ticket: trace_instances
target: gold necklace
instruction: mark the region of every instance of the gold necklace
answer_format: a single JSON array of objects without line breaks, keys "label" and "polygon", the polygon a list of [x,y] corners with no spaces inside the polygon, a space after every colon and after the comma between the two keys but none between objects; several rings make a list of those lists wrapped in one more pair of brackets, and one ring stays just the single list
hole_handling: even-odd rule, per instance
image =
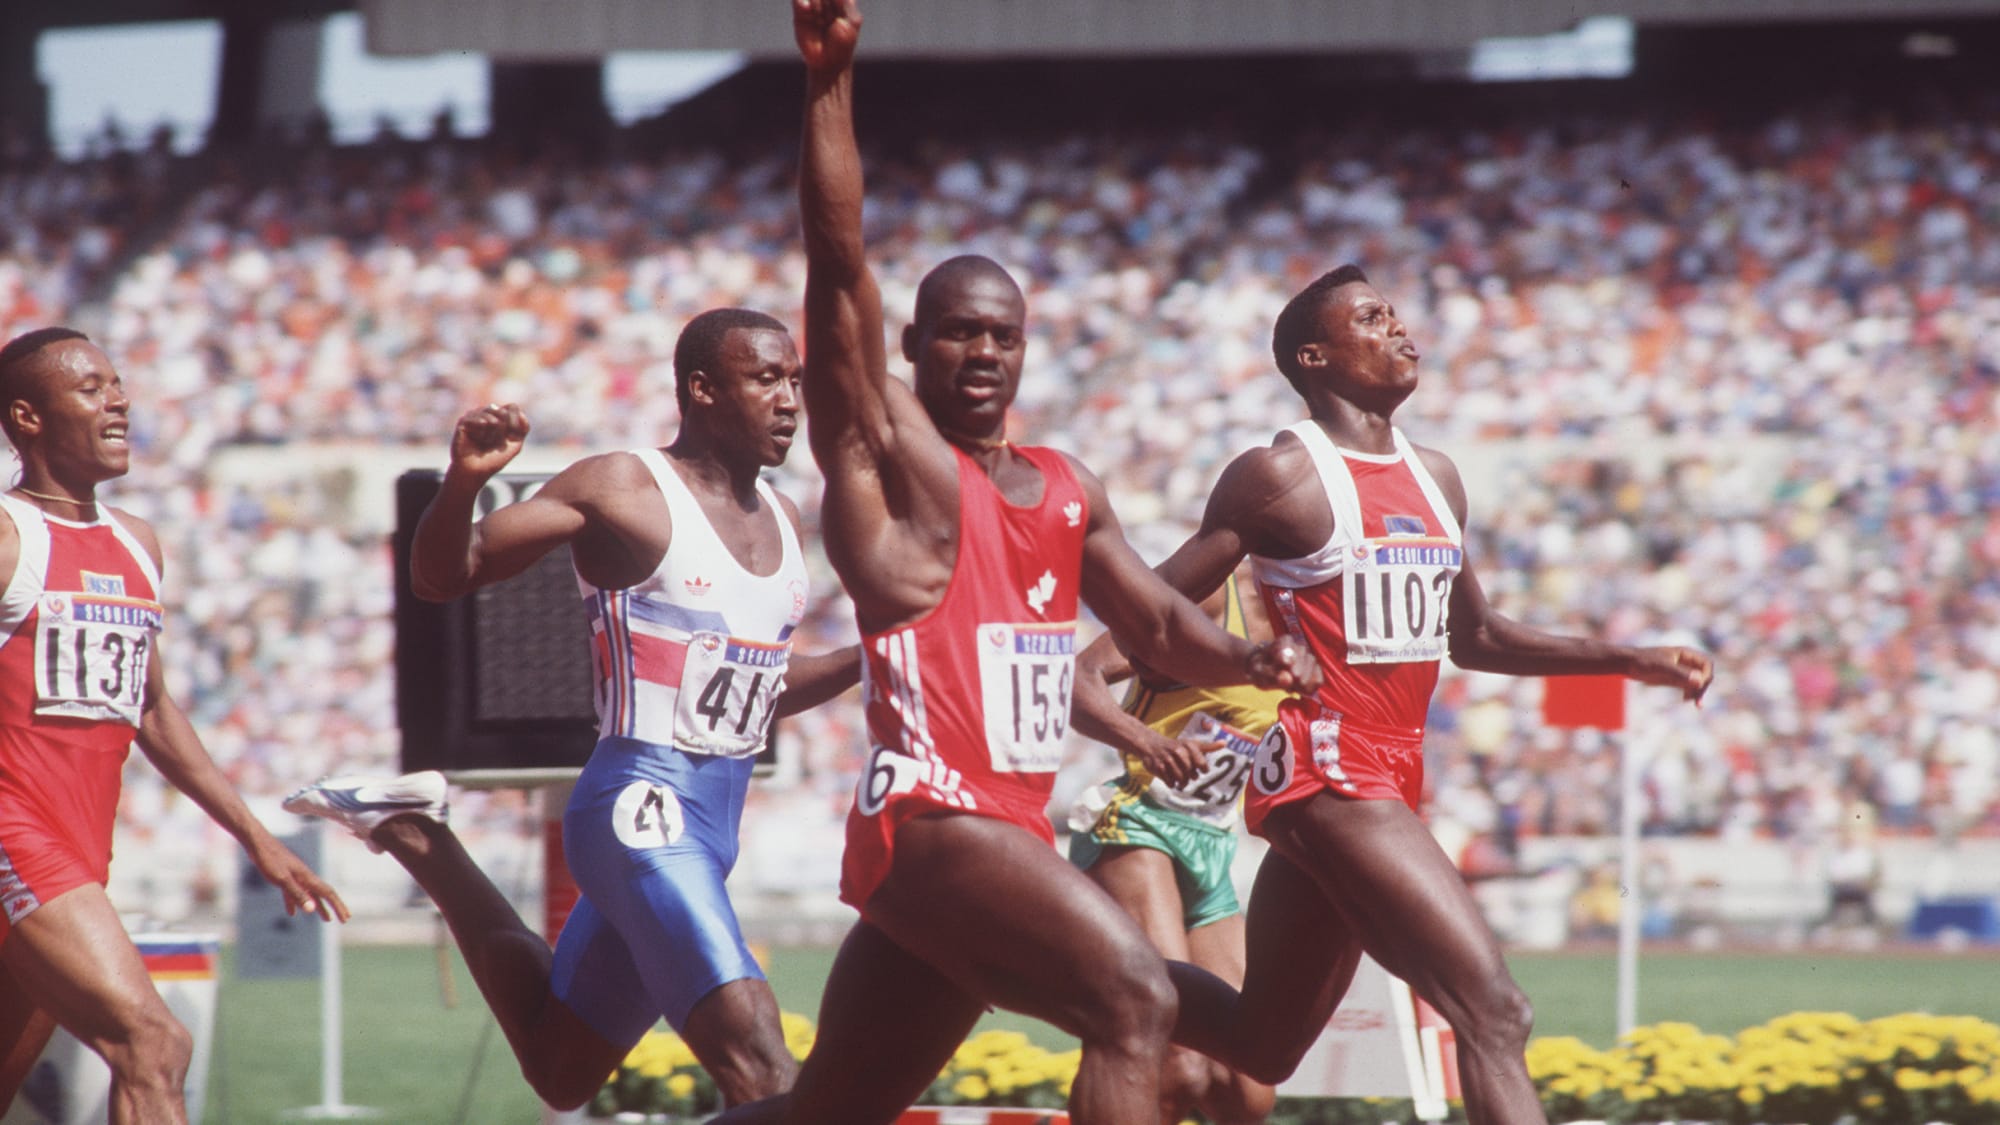
[{"label": "gold necklace", "polygon": [[44,493],[29,489],[23,485],[16,484],[13,489],[30,497],[50,502],[71,504],[82,507],[96,506],[96,499],[80,500],[69,497]]}]

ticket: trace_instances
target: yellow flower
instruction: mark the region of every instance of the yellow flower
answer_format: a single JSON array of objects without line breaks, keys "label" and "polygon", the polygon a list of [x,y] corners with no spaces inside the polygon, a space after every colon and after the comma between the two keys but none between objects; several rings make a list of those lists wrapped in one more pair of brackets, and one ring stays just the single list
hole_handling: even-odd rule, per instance
[{"label": "yellow flower", "polygon": [[984,1100],[989,1094],[988,1084],[976,1075],[965,1075],[957,1080],[952,1087],[954,1093],[969,1102],[978,1102]]},{"label": "yellow flower", "polygon": [[691,1075],[683,1073],[676,1073],[667,1078],[666,1088],[670,1095],[676,1098],[687,1098],[695,1091],[696,1081]]}]

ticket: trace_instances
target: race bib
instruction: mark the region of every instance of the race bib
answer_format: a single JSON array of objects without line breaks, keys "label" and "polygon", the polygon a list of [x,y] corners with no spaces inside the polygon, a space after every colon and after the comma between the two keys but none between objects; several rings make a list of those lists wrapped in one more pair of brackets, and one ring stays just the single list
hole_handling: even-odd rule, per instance
[{"label": "race bib", "polygon": [[628,848],[640,850],[668,847],[679,841],[685,832],[685,817],[677,796],[667,786],[634,780],[621,791],[612,809],[612,825],[617,839]]},{"label": "race bib", "polygon": [[737,757],[760,751],[782,687],[790,650],[790,643],[768,644],[711,632],[696,632],[688,640],[676,704],[674,745],[700,753]]},{"label": "race bib", "polygon": [[1462,549],[1446,540],[1433,538],[1388,538],[1368,540],[1351,548],[1343,580],[1343,608],[1348,664],[1421,662],[1443,660],[1448,648],[1447,614],[1453,580],[1462,566]]},{"label": "race bib", "polygon": [[154,641],[163,624],[163,610],[158,602],[89,593],[51,592],[43,594],[38,607],[35,650],[36,714],[106,720],[139,726],[145,699],[145,685]]},{"label": "race bib", "polygon": [[1256,749],[1252,777],[1259,792],[1266,795],[1276,795],[1283,792],[1290,784],[1293,770],[1293,756],[1289,737],[1283,722],[1274,722]]},{"label": "race bib", "polygon": [[1047,625],[994,623],[977,626],[976,638],[986,735],[993,770],[1004,772],[1046,773],[1056,771],[1061,764],[1062,742],[1068,726],[1074,673],[1075,629],[1074,621]]},{"label": "race bib", "polygon": [[1157,779],[1151,784],[1149,796],[1160,805],[1209,821],[1227,821],[1233,814],[1234,806],[1248,779],[1257,754],[1258,739],[1239,729],[1222,722],[1205,711],[1196,711],[1188,720],[1177,737],[1183,740],[1222,741],[1222,747],[1208,756],[1201,771],[1181,787],[1172,787]]}]

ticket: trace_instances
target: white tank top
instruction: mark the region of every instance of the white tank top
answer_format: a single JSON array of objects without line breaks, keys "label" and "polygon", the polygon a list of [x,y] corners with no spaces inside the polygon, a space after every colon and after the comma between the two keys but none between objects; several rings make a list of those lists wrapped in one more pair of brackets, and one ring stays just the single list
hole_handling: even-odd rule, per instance
[{"label": "white tank top", "polygon": [[578,575],[578,584],[591,620],[599,738],[622,736],[702,754],[737,757],[761,751],[787,668],[792,633],[804,615],[809,586],[799,541],[774,492],[761,479],[755,486],[778,522],[784,557],[771,576],[752,575],[731,554],[670,462],[656,449],[632,451],[649,469],[666,502],[672,523],[670,546],[654,574],[621,591],[599,589]]}]

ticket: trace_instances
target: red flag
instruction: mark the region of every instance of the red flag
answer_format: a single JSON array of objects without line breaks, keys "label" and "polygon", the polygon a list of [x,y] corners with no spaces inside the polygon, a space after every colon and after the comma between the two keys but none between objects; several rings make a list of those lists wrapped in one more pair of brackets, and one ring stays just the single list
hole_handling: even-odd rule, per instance
[{"label": "red flag", "polygon": [[1553,727],[1621,730],[1625,721],[1625,678],[1617,675],[1548,676],[1544,681],[1545,690],[1542,710],[1543,724]]}]

